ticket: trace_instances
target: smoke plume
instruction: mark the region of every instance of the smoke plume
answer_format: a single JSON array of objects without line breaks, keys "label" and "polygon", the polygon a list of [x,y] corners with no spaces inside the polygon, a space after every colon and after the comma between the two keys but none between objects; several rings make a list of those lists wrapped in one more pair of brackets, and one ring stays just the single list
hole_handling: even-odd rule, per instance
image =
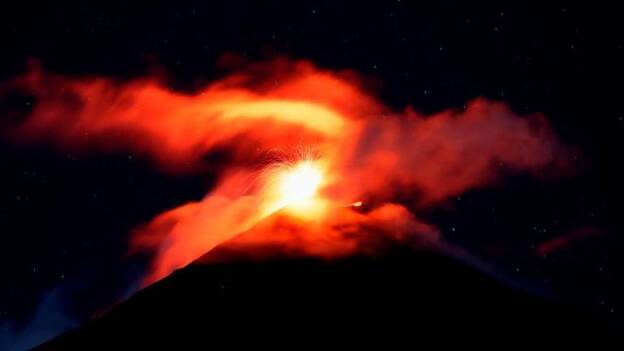
[{"label": "smoke plume", "polygon": [[[389,240],[426,245],[441,240],[437,228],[418,219],[418,210],[436,206],[450,197],[498,182],[505,174],[522,172],[539,177],[566,172],[569,149],[560,142],[544,117],[539,114],[519,116],[503,103],[480,99],[468,102],[464,108],[445,110],[425,116],[409,107],[396,111],[368,92],[357,72],[324,70],[309,62],[280,59],[249,64],[193,93],[172,91],[160,79],[152,77],[123,81],[102,77],[71,78],[49,73],[36,67],[0,86],[0,95],[15,90],[34,96],[36,104],[24,119],[5,128],[6,136],[18,142],[44,142],[77,152],[132,152],[151,159],[161,171],[180,173],[211,171],[217,173],[218,181],[202,200],[167,210],[134,230],[130,240],[130,252],[147,251],[154,255],[152,269],[144,283],[150,283],[189,263],[228,240],[231,247],[252,251],[269,244],[277,244],[290,254],[303,254],[329,258],[360,252],[375,251],[381,241]],[[286,178],[299,171],[302,162],[306,168],[288,194],[284,193]]]}]

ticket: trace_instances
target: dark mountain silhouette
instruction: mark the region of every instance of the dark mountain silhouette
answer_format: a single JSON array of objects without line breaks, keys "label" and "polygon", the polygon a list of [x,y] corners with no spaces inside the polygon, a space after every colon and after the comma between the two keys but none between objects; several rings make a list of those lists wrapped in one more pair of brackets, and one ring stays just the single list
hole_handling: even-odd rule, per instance
[{"label": "dark mountain silhouette", "polygon": [[[514,289],[442,252],[437,244],[415,234],[411,242],[392,240],[380,228],[360,226],[357,233],[361,255],[331,260],[309,257],[294,243],[315,233],[306,221],[295,219],[282,212],[278,212],[258,223],[249,230],[220,245],[191,264],[141,291],[100,317],[41,346],[36,350],[63,350],[188,349],[246,345],[297,348],[314,343],[327,348],[338,340],[352,345],[367,345],[372,342],[419,344],[423,338],[450,339],[463,335],[480,338],[504,337],[513,340],[569,339],[609,335],[606,324],[597,318],[550,299]],[[277,230],[288,233],[288,239],[279,242]],[[347,214],[351,209],[338,209]]]},{"label": "dark mountain silhouette", "polygon": [[396,248],[382,256],[355,257],[331,262],[312,259],[284,259],[260,262],[243,262],[224,264],[192,264],[136,294],[104,315],[37,348],[37,350],[150,349],[189,349],[217,347],[221,345],[243,345],[297,348],[312,344],[329,347],[339,341],[359,346],[378,341],[386,345],[400,342],[419,344],[423,338],[446,340],[469,334],[473,338],[510,338],[514,340],[569,339],[584,336],[607,335],[606,329],[596,318],[568,308],[555,302],[510,289],[489,277],[441,254]]}]

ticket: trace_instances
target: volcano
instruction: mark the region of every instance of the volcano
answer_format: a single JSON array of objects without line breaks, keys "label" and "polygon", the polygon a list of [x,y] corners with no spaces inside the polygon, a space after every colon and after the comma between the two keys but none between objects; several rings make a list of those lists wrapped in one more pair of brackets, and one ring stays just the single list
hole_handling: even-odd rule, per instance
[{"label": "volcano", "polygon": [[[574,338],[610,334],[607,325],[597,316],[577,310],[551,299],[515,289],[437,249],[421,245],[417,247],[391,242],[375,242],[376,253],[352,255],[338,259],[325,259],[296,253],[280,244],[268,244],[263,239],[252,251],[247,237],[259,235],[255,227],[219,246],[191,264],[140,291],[105,314],[40,346],[35,350],[152,349],[193,349],[200,345],[248,345],[292,348],[311,344],[330,345],[337,341],[354,345],[365,345],[371,342],[380,342],[386,345],[402,343],[413,345],[425,338],[445,338],[449,335],[468,335],[472,338],[509,338],[513,340]],[[276,214],[262,224],[263,230],[284,226],[285,215]],[[299,223],[298,229],[305,233],[305,223]]]}]

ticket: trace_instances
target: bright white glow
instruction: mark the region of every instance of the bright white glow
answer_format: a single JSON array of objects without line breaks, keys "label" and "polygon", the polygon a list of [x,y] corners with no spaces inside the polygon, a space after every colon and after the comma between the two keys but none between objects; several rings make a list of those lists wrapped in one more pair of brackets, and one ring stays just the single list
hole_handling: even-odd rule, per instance
[{"label": "bright white glow", "polygon": [[314,197],[322,181],[322,175],[320,169],[316,167],[312,162],[305,161],[286,171],[282,176],[280,184],[280,190],[281,200],[284,205],[295,205]]}]

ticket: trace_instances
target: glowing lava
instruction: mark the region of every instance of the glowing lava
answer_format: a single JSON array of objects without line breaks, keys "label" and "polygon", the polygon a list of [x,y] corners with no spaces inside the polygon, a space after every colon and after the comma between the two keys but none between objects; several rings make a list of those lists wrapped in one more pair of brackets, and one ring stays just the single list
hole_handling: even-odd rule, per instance
[{"label": "glowing lava", "polygon": [[296,162],[289,162],[283,163],[267,171],[266,187],[260,196],[264,204],[260,213],[263,218],[268,216],[277,211],[284,210],[290,214],[300,218],[315,219],[320,220],[328,201],[320,196],[319,192],[321,188],[326,186],[329,181],[326,176],[324,164],[321,161],[304,158]]},{"label": "glowing lava", "polygon": [[287,171],[281,176],[280,183],[280,189],[281,201],[285,206],[294,205],[300,205],[315,196],[322,181],[322,177],[321,170],[309,161],[305,161],[298,164],[293,168]]}]

